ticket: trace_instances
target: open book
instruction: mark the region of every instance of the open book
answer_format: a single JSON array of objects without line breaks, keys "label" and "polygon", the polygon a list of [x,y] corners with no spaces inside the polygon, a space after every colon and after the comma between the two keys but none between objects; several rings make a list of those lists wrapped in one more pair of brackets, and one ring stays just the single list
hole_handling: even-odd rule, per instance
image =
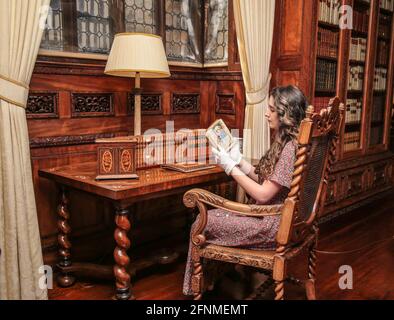
[{"label": "open book", "polygon": [[216,121],[207,129],[206,136],[210,143],[213,148],[219,149],[219,146],[225,150],[227,152],[229,152],[236,142],[236,139],[234,138],[222,119],[220,119]]}]

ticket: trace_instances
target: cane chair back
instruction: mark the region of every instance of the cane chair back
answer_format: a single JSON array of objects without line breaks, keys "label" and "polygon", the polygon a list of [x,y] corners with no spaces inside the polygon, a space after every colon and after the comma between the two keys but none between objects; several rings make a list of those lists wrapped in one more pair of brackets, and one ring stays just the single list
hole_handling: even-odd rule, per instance
[{"label": "cane chair back", "polygon": [[312,106],[307,109],[307,117],[302,121],[298,138],[298,148],[291,189],[285,203],[281,223],[278,234],[277,239],[279,246],[287,246],[304,240],[310,233],[314,232],[314,225],[319,214],[323,208],[325,199],[329,173],[336,158],[335,154],[336,144],[338,138],[343,117],[344,109],[338,98],[333,98],[330,102],[327,108],[322,109],[320,113],[315,113]]}]

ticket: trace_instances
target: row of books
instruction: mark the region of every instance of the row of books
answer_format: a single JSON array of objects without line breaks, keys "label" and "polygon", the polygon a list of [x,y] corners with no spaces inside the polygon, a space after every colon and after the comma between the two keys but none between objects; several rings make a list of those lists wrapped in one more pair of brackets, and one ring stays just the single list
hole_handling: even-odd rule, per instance
[{"label": "row of books", "polygon": [[366,59],[367,43],[367,39],[363,38],[352,38],[351,42],[350,57],[351,60],[362,61],[364,62]]},{"label": "row of books", "polygon": [[361,123],[362,109],[362,100],[360,99],[347,99],[346,104],[346,111],[345,122],[346,124],[353,123]]},{"label": "row of books", "polygon": [[384,118],[385,105],[386,101],[386,96],[384,95],[380,95],[378,96],[374,96],[373,101],[373,108],[371,121],[382,121]]},{"label": "row of books", "polygon": [[315,97],[314,100],[314,111],[317,112],[321,112],[319,111],[325,108],[329,105],[330,97]]},{"label": "row of books", "polygon": [[339,9],[341,5],[341,1],[339,0],[320,0],[319,3],[319,19],[320,21],[336,25],[339,25],[340,14],[339,13]]},{"label": "row of books", "polygon": [[319,59],[317,59],[316,72],[316,90],[335,90],[336,86],[336,79],[337,63],[335,62],[327,61]]},{"label": "row of books", "polygon": [[339,38],[339,34],[338,32],[334,32],[323,28],[319,28],[318,33],[318,50],[317,55],[322,56],[337,58],[338,54]]},{"label": "row of books", "polygon": [[389,56],[390,48],[389,43],[380,40],[379,42],[378,40],[377,48],[376,63],[379,65],[388,65],[389,60]]},{"label": "row of books", "polygon": [[374,90],[386,90],[387,76],[387,69],[383,68],[377,68],[375,69],[374,84]]},{"label": "row of books", "polygon": [[384,15],[380,15],[379,22],[378,32],[378,36],[387,39],[389,39],[391,31],[391,22],[389,17]]},{"label": "row of books", "polygon": [[343,151],[346,152],[359,149],[360,145],[360,133],[359,131],[356,131],[352,132],[345,132],[344,135],[344,147]]},{"label": "row of books", "polygon": [[369,10],[362,12],[355,10],[354,9],[353,16],[353,30],[360,32],[366,33],[368,32],[369,20]]},{"label": "row of books", "polygon": [[380,0],[380,8],[391,11],[394,11],[394,0]]},{"label": "row of books", "polygon": [[363,89],[364,77],[364,67],[362,66],[351,66],[349,70],[348,85],[348,90],[361,90]]}]

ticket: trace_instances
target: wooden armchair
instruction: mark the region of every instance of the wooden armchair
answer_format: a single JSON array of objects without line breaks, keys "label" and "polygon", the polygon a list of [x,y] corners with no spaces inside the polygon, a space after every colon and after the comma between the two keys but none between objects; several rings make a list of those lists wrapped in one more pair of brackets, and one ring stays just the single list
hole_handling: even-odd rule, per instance
[{"label": "wooden armchair", "polygon": [[[308,271],[307,280],[294,282],[304,285],[308,299],[316,299],[315,292],[315,283],[316,249],[318,234],[317,218],[324,206],[329,172],[335,160],[335,150],[338,137],[344,116],[344,107],[337,97],[330,101],[329,107],[316,114],[312,106],[308,107],[306,117],[301,123],[298,138],[298,147],[290,191],[283,205],[250,205],[233,202],[201,189],[193,189],[184,194],[183,202],[188,208],[199,208],[198,222],[191,235],[193,268],[192,283],[192,289],[195,301],[201,299],[203,287],[203,269],[202,258],[210,259],[248,266],[260,269],[264,273],[269,274],[275,282],[275,300],[284,300],[284,281],[295,279],[288,276],[286,267],[289,261],[305,250],[308,250]],[[244,249],[220,246],[207,243],[203,233],[207,222],[207,206],[224,209],[245,216],[261,217],[277,215],[281,215],[280,225],[276,239],[277,245],[275,250],[269,251]]]}]

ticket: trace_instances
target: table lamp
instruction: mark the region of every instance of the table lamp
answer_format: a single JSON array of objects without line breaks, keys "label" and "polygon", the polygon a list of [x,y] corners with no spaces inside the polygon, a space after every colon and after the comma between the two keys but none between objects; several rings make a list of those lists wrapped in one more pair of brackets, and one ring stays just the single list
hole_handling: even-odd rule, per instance
[{"label": "table lamp", "polygon": [[110,52],[104,73],[109,75],[135,78],[135,88],[133,92],[135,96],[134,125],[134,135],[141,135],[141,93],[140,78],[165,78],[171,76],[166,55],[161,37],[156,35],[140,33],[120,33],[115,35],[114,41]]}]

